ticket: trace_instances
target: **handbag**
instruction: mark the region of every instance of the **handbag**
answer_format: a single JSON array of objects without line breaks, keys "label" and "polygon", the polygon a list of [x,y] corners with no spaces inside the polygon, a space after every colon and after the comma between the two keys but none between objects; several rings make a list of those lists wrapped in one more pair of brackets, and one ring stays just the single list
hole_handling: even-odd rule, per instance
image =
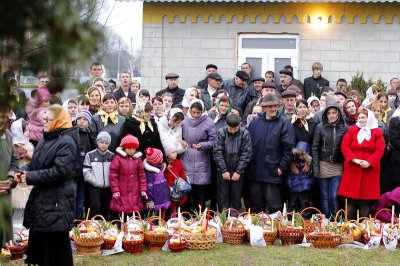
[{"label": "handbag", "polygon": [[190,183],[181,177],[177,177],[168,167],[168,170],[175,178],[174,186],[173,187],[170,194],[170,197],[172,201],[180,202],[191,190],[192,189]]}]

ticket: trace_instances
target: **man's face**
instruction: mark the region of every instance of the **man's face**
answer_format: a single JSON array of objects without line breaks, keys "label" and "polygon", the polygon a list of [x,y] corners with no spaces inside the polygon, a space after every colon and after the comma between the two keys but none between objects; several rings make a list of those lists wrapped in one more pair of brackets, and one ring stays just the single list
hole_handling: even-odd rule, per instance
[{"label": "man's face", "polygon": [[273,88],[263,88],[262,91],[262,96],[271,95],[275,95],[275,89]]},{"label": "man's face", "polygon": [[221,101],[219,105],[219,111],[221,115],[225,115],[226,114],[229,107],[229,102],[223,102]]},{"label": "man's face", "polygon": [[342,108],[344,103],[346,99],[343,95],[338,94],[337,96],[336,94],[337,98],[337,103],[339,104],[340,108]]},{"label": "man's face", "polygon": [[170,78],[166,80],[167,84],[170,89],[175,89],[178,85],[178,78]]},{"label": "man's face", "polygon": [[322,108],[325,108],[326,106],[326,96],[321,96],[320,100],[320,104]]},{"label": "man's face", "polygon": [[206,75],[208,75],[212,73],[216,73],[217,71],[218,70],[212,67],[209,67],[206,71]]},{"label": "man's face", "polygon": [[241,66],[241,70],[245,72],[249,75],[250,75],[252,69],[251,68],[249,64],[244,64],[242,65]]},{"label": "man's face", "polygon": [[280,83],[283,84],[281,85],[285,87],[289,86],[292,79],[291,76],[284,74],[280,74]]},{"label": "man's face", "polygon": [[266,82],[274,82],[274,76],[271,74],[266,74],[265,77]]},{"label": "man's face", "polygon": [[236,85],[237,86],[241,88],[244,88],[246,86],[247,82],[246,80],[242,80],[241,78],[237,77],[235,77],[235,81]]},{"label": "man's face", "polygon": [[39,80],[39,87],[45,85],[43,86],[48,86],[49,82],[50,84],[50,79],[47,77],[41,77]]},{"label": "man's face", "polygon": [[347,84],[345,82],[339,81],[336,86],[337,91],[345,91],[347,86]]},{"label": "man's face", "polygon": [[323,70],[319,68],[315,68],[313,71],[313,75],[315,78],[319,78],[321,75],[322,71]]},{"label": "man's face", "polygon": [[1,111],[0,114],[0,136],[1,136],[5,133],[7,126],[8,118],[8,114],[5,112]]},{"label": "man's face", "polygon": [[396,89],[397,87],[397,85],[398,87],[400,83],[399,79],[395,78],[395,80],[394,78],[390,84],[392,89]]},{"label": "man's face", "polygon": [[130,80],[130,75],[127,73],[122,73],[120,77],[121,86],[124,87],[128,87],[131,79]]},{"label": "man's face", "polygon": [[295,110],[294,109],[296,98],[294,97],[289,97],[287,98],[283,98],[283,102],[285,106],[286,111],[287,111],[291,112]]},{"label": "man's face", "polygon": [[212,88],[217,89],[218,89],[221,83],[221,81],[213,79],[214,78],[209,78],[208,81],[208,83]]},{"label": "man's face", "polygon": [[239,131],[240,127],[241,126],[233,127],[227,126],[227,129],[229,133],[234,134]]},{"label": "man's face", "polygon": [[253,82],[254,90],[258,92],[260,92],[262,89],[262,83],[264,83],[260,80],[255,81]]},{"label": "man's face", "polygon": [[101,77],[103,74],[103,69],[101,65],[94,65],[90,70],[90,74],[92,78]]},{"label": "man's face", "polygon": [[262,111],[266,113],[267,117],[273,118],[277,116],[278,108],[279,110],[279,105],[274,105],[272,106],[266,106],[262,107]]}]

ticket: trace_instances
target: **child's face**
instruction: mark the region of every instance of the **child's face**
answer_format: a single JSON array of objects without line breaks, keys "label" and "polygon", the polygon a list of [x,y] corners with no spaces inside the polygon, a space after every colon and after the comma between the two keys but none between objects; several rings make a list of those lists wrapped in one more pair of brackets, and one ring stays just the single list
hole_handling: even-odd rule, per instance
[{"label": "child's face", "polygon": [[141,94],[139,96],[139,102],[144,103],[145,103],[149,102],[150,98],[148,96]]},{"label": "child's face", "polygon": [[192,90],[189,96],[189,98],[190,102],[195,99],[198,99],[198,95],[196,90],[194,90],[196,89]]},{"label": "child's face", "polygon": [[253,109],[252,116],[255,117],[256,117],[258,113],[262,112],[262,107],[260,106],[255,106]]},{"label": "child's face", "polygon": [[396,95],[388,95],[389,99],[389,102],[396,99]]},{"label": "child's face", "polygon": [[110,144],[110,143],[103,141],[101,141],[97,143],[97,145],[100,150],[104,152],[104,151],[108,150],[108,148]]},{"label": "child's face", "polygon": [[118,110],[120,115],[125,116],[127,116],[129,114],[130,110],[130,105],[127,101],[126,103],[120,103],[118,106]]},{"label": "child's face", "polygon": [[305,160],[305,156],[304,153],[300,153],[299,155],[298,153],[298,158],[303,161]]},{"label": "child's face", "polygon": [[80,129],[87,129],[89,124],[89,121],[84,117],[79,117],[77,120],[77,124]]},{"label": "child's face", "polygon": [[25,133],[23,133],[25,137],[29,138],[29,129],[27,125],[24,132]]},{"label": "child's face", "polygon": [[46,108],[50,106],[50,101],[44,101],[43,103],[42,101],[41,107],[45,107]]},{"label": "child's face", "polygon": [[177,152],[175,151],[173,152],[167,156],[168,161],[172,161],[176,159],[177,157]]},{"label": "child's face", "polygon": [[170,109],[172,105],[172,98],[170,97],[164,97],[163,99],[163,103],[166,109]]},{"label": "child's face", "polygon": [[127,148],[126,150],[125,148],[125,152],[130,156],[133,156],[135,154],[136,150],[137,149],[131,148]]},{"label": "child's face", "polygon": [[240,126],[235,127],[227,126],[227,129],[229,133],[234,134],[239,131],[240,127]]},{"label": "child's face", "polygon": [[315,68],[313,71],[314,78],[315,77],[320,77],[322,72],[322,69],[318,68]]},{"label": "child's face", "polygon": [[77,114],[77,105],[74,103],[69,103],[68,106],[68,112],[72,118],[73,117]]},{"label": "child's face", "polygon": [[90,106],[83,103],[82,102],[79,106],[79,111],[85,110],[88,111]]},{"label": "child's face", "polygon": [[139,90],[139,84],[133,83],[131,85],[131,91],[135,93]]}]

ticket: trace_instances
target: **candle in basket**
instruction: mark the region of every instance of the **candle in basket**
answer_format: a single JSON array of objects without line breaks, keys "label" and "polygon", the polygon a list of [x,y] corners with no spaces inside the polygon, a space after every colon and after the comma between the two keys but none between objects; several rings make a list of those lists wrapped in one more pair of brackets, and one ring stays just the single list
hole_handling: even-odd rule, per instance
[{"label": "candle in basket", "polygon": [[206,224],[205,231],[207,231],[208,227],[209,218],[207,214],[206,219]]},{"label": "candle in basket", "polygon": [[292,227],[294,227],[295,213],[293,210],[292,219],[292,224],[291,222]]},{"label": "candle in basket", "polygon": [[202,211],[201,210],[202,208],[200,204],[198,205],[199,207],[199,217],[201,215]]},{"label": "candle in basket", "polygon": [[135,212],[133,212],[133,221],[136,221],[135,214]]},{"label": "candle in basket", "polygon": [[360,219],[359,214],[359,209],[357,209],[357,222],[359,222],[359,217]]},{"label": "candle in basket", "polygon": [[159,209],[159,218],[161,221],[161,209]]},{"label": "candle in basket", "polygon": [[248,218],[250,218],[251,217],[250,208],[248,208]]},{"label": "candle in basket", "polygon": [[182,219],[181,218],[181,211],[179,206],[178,208],[178,220]]},{"label": "candle in basket", "polygon": [[400,227],[400,212],[399,214],[398,221]]},{"label": "candle in basket", "polygon": [[370,224],[368,220],[367,222],[367,229],[368,237],[370,237],[370,225],[368,224]]},{"label": "candle in basket", "polygon": [[271,219],[271,232],[275,231],[274,230],[274,221],[275,220]]},{"label": "candle in basket", "polygon": [[122,223],[124,223],[124,212],[122,210]]},{"label": "candle in basket", "polygon": [[312,215],[311,219],[311,223],[315,222],[314,221],[314,215]]},{"label": "candle in basket", "polygon": [[394,221],[394,205],[392,205],[392,209],[391,220],[391,224],[393,227]]},{"label": "candle in basket", "polygon": [[228,214],[228,220],[230,217],[231,209],[229,207]]},{"label": "candle in basket", "polygon": [[264,215],[262,211],[261,216],[261,223],[263,229],[264,227]]},{"label": "candle in basket", "polygon": [[231,230],[232,229],[233,221],[230,222],[229,230]]}]

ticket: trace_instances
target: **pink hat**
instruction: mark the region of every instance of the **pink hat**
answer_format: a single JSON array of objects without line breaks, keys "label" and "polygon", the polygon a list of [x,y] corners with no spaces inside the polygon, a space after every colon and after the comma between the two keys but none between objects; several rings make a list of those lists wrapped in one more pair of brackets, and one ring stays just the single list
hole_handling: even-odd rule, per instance
[{"label": "pink hat", "polygon": [[52,96],[48,90],[45,86],[41,86],[36,92],[35,95],[35,99],[36,101],[41,103],[43,102],[50,101],[52,98]]},{"label": "pink hat", "polygon": [[127,134],[121,141],[120,145],[123,149],[127,149],[131,148],[136,149],[139,147],[139,142],[137,138],[130,134]]},{"label": "pink hat", "polygon": [[177,148],[172,144],[167,143],[164,147],[164,149],[166,156],[168,156],[172,153],[177,151]]},{"label": "pink hat", "polygon": [[148,148],[145,150],[146,156],[146,158],[149,163],[157,164],[161,164],[163,160],[163,156],[162,152],[158,149],[154,148]]}]

